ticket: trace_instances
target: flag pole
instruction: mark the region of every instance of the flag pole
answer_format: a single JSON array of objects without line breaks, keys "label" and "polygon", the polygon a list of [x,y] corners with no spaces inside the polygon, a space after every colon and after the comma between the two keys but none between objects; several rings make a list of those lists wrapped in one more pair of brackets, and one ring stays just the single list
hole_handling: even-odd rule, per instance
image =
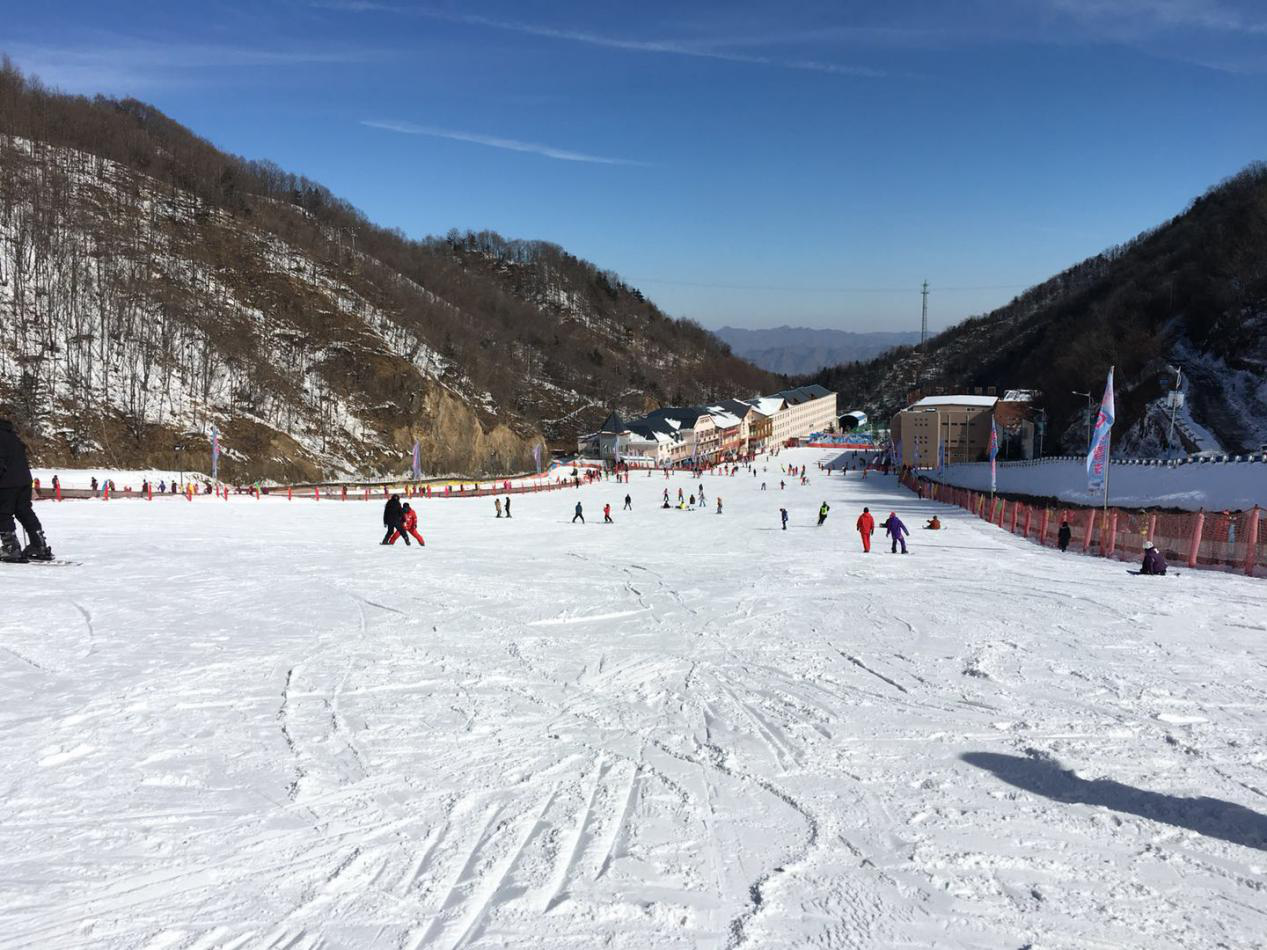
[{"label": "flag pole", "polygon": [[[1106,433],[1105,450],[1105,472],[1104,495],[1104,512],[1106,516],[1109,503],[1110,482],[1111,468],[1111,426],[1110,431]],[[1114,376],[1115,365],[1110,366],[1110,380]]]}]

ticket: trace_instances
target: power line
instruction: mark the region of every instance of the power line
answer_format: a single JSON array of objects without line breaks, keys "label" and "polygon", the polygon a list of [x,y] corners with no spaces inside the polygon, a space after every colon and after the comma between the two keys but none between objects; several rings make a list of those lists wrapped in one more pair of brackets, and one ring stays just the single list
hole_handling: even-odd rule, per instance
[{"label": "power line", "polygon": [[[828,287],[769,285],[733,284],[688,281],[643,277],[624,277],[625,282],[632,284],[656,284],[674,286],[743,291],[797,293],[831,293],[848,294],[852,293],[907,294],[919,291],[919,284],[899,287]],[[938,286],[939,292],[971,292],[1028,289],[1032,284],[1016,284],[1012,285]]]}]

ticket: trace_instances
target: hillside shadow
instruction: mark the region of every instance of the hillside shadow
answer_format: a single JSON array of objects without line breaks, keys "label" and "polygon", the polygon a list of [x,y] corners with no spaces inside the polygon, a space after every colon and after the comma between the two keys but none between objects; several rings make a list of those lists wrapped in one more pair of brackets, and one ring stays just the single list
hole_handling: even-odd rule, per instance
[{"label": "hillside shadow", "polygon": [[1137,788],[1110,780],[1087,781],[1047,760],[984,752],[973,752],[960,755],[962,761],[992,773],[1004,782],[1021,789],[1059,802],[1095,805],[1193,831],[1205,836],[1260,850],[1267,850],[1267,816],[1237,804],[1205,796],[1190,798],[1159,793]]}]

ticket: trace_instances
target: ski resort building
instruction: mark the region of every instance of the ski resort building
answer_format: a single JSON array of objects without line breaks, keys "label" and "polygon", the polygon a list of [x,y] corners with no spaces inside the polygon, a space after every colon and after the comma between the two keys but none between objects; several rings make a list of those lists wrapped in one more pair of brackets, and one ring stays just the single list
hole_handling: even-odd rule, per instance
[{"label": "ski resort building", "polygon": [[774,414],[772,440],[774,444],[781,445],[792,439],[804,438],[812,433],[831,431],[835,429],[837,422],[837,395],[816,384],[778,392],[771,398],[783,400],[783,408]]},{"label": "ski resort building", "polygon": [[605,420],[599,431],[578,438],[578,453],[612,464],[622,463],[662,466],[678,465],[694,461],[713,463],[764,450],[835,427],[835,394],[817,385],[748,400],[728,399],[705,407],[662,407],[636,420],[625,420],[615,411]]},{"label": "ski resort building", "polygon": [[1024,393],[1024,397],[1010,400],[991,395],[951,394],[924,396],[894,416],[891,422],[891,439],[900,449],[902,463],[915,468],[936,467],[943,450],[946,464],[981,461],[988,457],[992,420],[1002,440],[1007,439],[1007,451],[1001,450],[1001,457],[1028,459],[1034,456],[1035,423],[1031,420],[1033,395],[1030,391],[1017,391]]}]

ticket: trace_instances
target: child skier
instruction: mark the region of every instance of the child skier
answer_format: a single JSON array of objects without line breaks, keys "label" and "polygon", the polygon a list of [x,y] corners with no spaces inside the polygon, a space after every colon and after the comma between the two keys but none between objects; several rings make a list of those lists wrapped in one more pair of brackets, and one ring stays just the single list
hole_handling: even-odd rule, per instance
[{"label": "child skier", "polygon": [[389,544],[394,544],[398,537],[405,541],[406,546],[410,545],[409,536],[413,537],[418,542],[419,546],[425,546],[425,541],[417,530],[417,514],[411,507],[409,503],[404,503],[402,507],[402,516],[401,527],[392,534]]},{"label": "child skier", "polygon": [[604,522],[607,523],[613,523],[613,519],[611,517],[611,505],[608,503],[603,506]]}]

